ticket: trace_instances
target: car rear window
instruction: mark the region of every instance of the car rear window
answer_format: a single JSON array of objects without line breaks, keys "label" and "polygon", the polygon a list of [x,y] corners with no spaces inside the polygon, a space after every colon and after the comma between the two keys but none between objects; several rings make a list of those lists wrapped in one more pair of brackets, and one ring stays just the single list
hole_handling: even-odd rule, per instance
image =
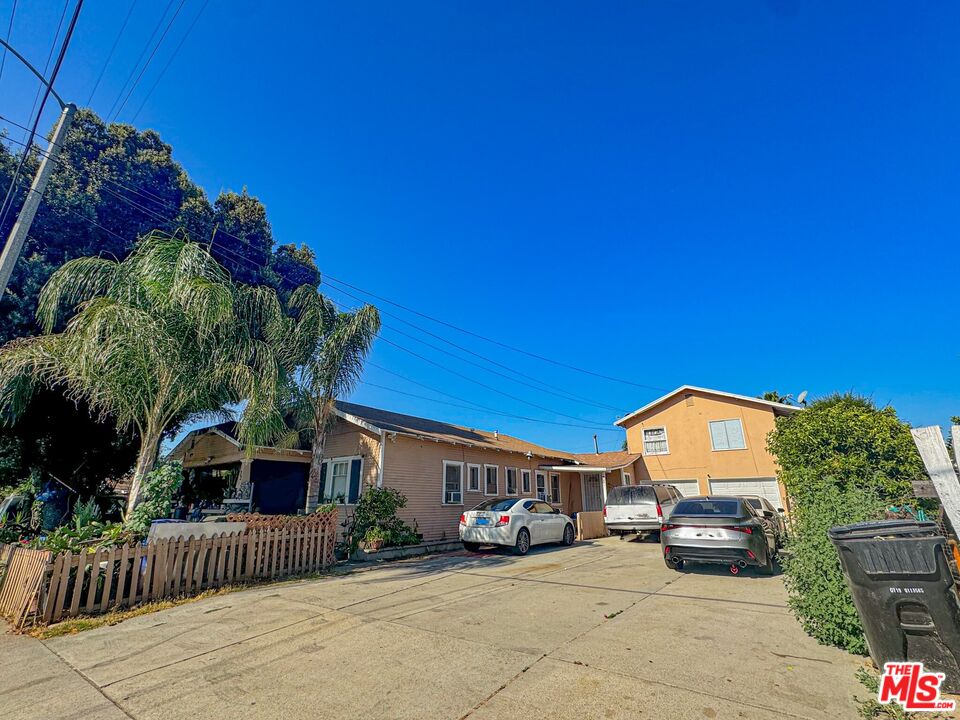
[{"label": "car rear window", "polygon": [[644,486],[615,486],[608,491],[606,505],[630,505],[647,504],[652,503],[656,500],[653,487],[648,485]]},{"label": "car rear window", "polygon": [[709,516],[738,516],[740,513],[740,503],[736,500],[684,500],[677,505],[674,511],[674,515],[683,515],[694,516],[698,515]]},{"label": "car rear window", "polygon": [[482,502],[472,509],[479,511],[506,511],[513,507],[520,499],[511,499],[497,498]]}]

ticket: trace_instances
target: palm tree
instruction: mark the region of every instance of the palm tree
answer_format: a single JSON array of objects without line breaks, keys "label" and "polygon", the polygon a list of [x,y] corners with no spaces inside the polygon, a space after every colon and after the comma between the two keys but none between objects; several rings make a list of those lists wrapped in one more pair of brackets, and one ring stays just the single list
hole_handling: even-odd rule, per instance
[{"label": "palm tree", "polygon": [[[284,427],[279,406],[285,379],[304,355],[294,344],[293,320],[286,315],[273,289],[238,286],[204,248],[179,236],[171,237],[155,232],[143,239],[135,251],[122,261],[93,257],[75,259],[58,268],[41,291],[37,317],[46,335],[15,340],[0,349],[0,408],[9,419],[17,417],[38,385],[61,389],[68,398],[86,401],[100,417],[112,416],[120,427],[135,427],[141,440],[126,511],[128,518],[138,500],[143,479],[155,464],[163,431],[192,416],[224,411],[225,405],[246,400],[239,427],[240,438],[248,447],[266,443]],[[54,332],[64,315],[71,314],[61,332]]]},{"label": "palm tree", "polygon": [[290,435],[292,442],[305,433],[310,439],[312,452],[308,486],[308,504],[316,496],[320,487],[320,478],[326,438],[336,400],[354,389],[362,373],[364,361],[380,328],[380,316],[375,306],[367,305],[350,312],[339,312],[331,301],[309,286],[303,286],[291,295],[290,305],[298,324],[292,342],[299,349],[312,338],[312,350],[308,359],[298,370],[294,422],[301,429],[293,431]]},{"label": "palm tree", "polygon": [[764,392],[760,399],[771,402],[774,402],[784,404],[792,404],[793,399],[791,394],[782,395],[776,390]]}]

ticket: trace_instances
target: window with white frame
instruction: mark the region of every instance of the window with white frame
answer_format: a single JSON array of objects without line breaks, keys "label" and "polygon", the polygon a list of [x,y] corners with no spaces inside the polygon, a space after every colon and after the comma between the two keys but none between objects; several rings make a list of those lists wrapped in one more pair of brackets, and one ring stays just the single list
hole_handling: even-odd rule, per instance
[{"label": "window with white frame", "polygon": [[643,428],[643,446],[645,455],[660,455],[669,453],[666,427]]},{"label": "window with white frame", "polygon": [[524,468],[521,472],[521,490],[524,495],[528,495],[531,494],[531,471]]},{"label": "window with white frame", "polygon": [[716,451],[721,450],[730,450],[745,449],[746,447],[742,423],[738,417],[734,419],[713,421],[709,422],[709,428],[711,437],[712,449]]},{"label": "window with white frame", "polygon": [[481,474],[481,466],[478,464],[467,464],[467,492],[480,492]]},{"label": "window with white frame", "polygon": [[624,472],[623,475],[623,484],[626,485],[631,485],[632,481],[631,474],[629,473]]},{"label": "window with white frame", "polygon": [[463,463],[455,461],[445,461],[443,463],[443,504],[462,504],[463,468]]},{"label": "window with white frame", "polygon": [[547,489],[546,474],[542,472],[536,472],[536,495],[539,500],[546,501],[548,496]]},{"label": "window with white frame", "polygon": [[559,473],[551,473],[550,478],[550,502],[555,503],[561,503],[560,481],[560,477]]},{"label": "window with white frame", "polygon": [[325,484],[323,501],[343,504],[347,501],[349,486],[349,470],[350,464],[349,460],[331,460],[328,465],[329,480]]},{"label": "window with white frame", "polygon": [[484,465],[485,477],[484,495],[493,496],[497,495],[499,490],[498,479],[498,473],[499,467],[495,465]]},{"label": "window with white frame", "polygon": [[506,474],[505,479],[505,493],[508,495],[517,495],[517,469],[515,468],[508,467],[504,469]]}]

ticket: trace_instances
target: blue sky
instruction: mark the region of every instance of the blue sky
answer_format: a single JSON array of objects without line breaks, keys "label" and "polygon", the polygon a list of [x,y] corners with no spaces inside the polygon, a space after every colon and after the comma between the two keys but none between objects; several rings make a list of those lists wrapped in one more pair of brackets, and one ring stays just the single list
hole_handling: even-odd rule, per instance
[{"label": "blue sky", "polygon": [[[952,3],[700,2],[544,3],[264,3],[212,0],[137,118],[173,145],[176,157],[209,193],[246,187],[266,203],[278,242],[308,242],[325,273],[501,342],[650,388],[610,382],[548,364],[383,306],[479,354],[576,395],[628,412],[684,382],[742,393],[855,390],[892,405],[912,424],[943,424],[960,409],[956,303],[960,263],[957,190],[960,185],[960,109],[956,37],[960,8]],[[540,409],[469,382],[381,342],[372,354],[374,363],[458,398],[541,420],[574,423],[565,414],[608,427],[616,411],[535,391],[438,353],[393,331],[417,332],[388,317],[383,336]],[[528,422],[438,404],[366,385],[355,392],[354,401],[506,432],[578,452],[592,449],[592,430]],[[127,1],[88,1],[57,87],[64,96],[85,104],[129,6]],[[93,108],[106,115],[166,5],[139,1],[93,100]],[[42,66],[62,5],[20,2],[11,42]],[[202,3],[188,0],[119,120],[130,121]],[[36,86],[9,62],[0,83],[0,112],[25,123]],[[370,383],[453,402],[371,366],[363,378]],[[601,429],[601,449],[618,447],[622,436]],[[6,28],[12,0],[0,0],[0,31]]]}]

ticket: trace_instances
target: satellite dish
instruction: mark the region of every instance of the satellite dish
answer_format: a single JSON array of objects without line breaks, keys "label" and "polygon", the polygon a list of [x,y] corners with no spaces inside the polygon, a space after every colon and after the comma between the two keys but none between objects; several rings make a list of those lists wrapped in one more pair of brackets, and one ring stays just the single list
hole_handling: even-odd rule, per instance
[{"label": "satellite dish", "polygon": [[797,402],[800,404],[805,404],[808,391],[804,389],[797,397]]}]

